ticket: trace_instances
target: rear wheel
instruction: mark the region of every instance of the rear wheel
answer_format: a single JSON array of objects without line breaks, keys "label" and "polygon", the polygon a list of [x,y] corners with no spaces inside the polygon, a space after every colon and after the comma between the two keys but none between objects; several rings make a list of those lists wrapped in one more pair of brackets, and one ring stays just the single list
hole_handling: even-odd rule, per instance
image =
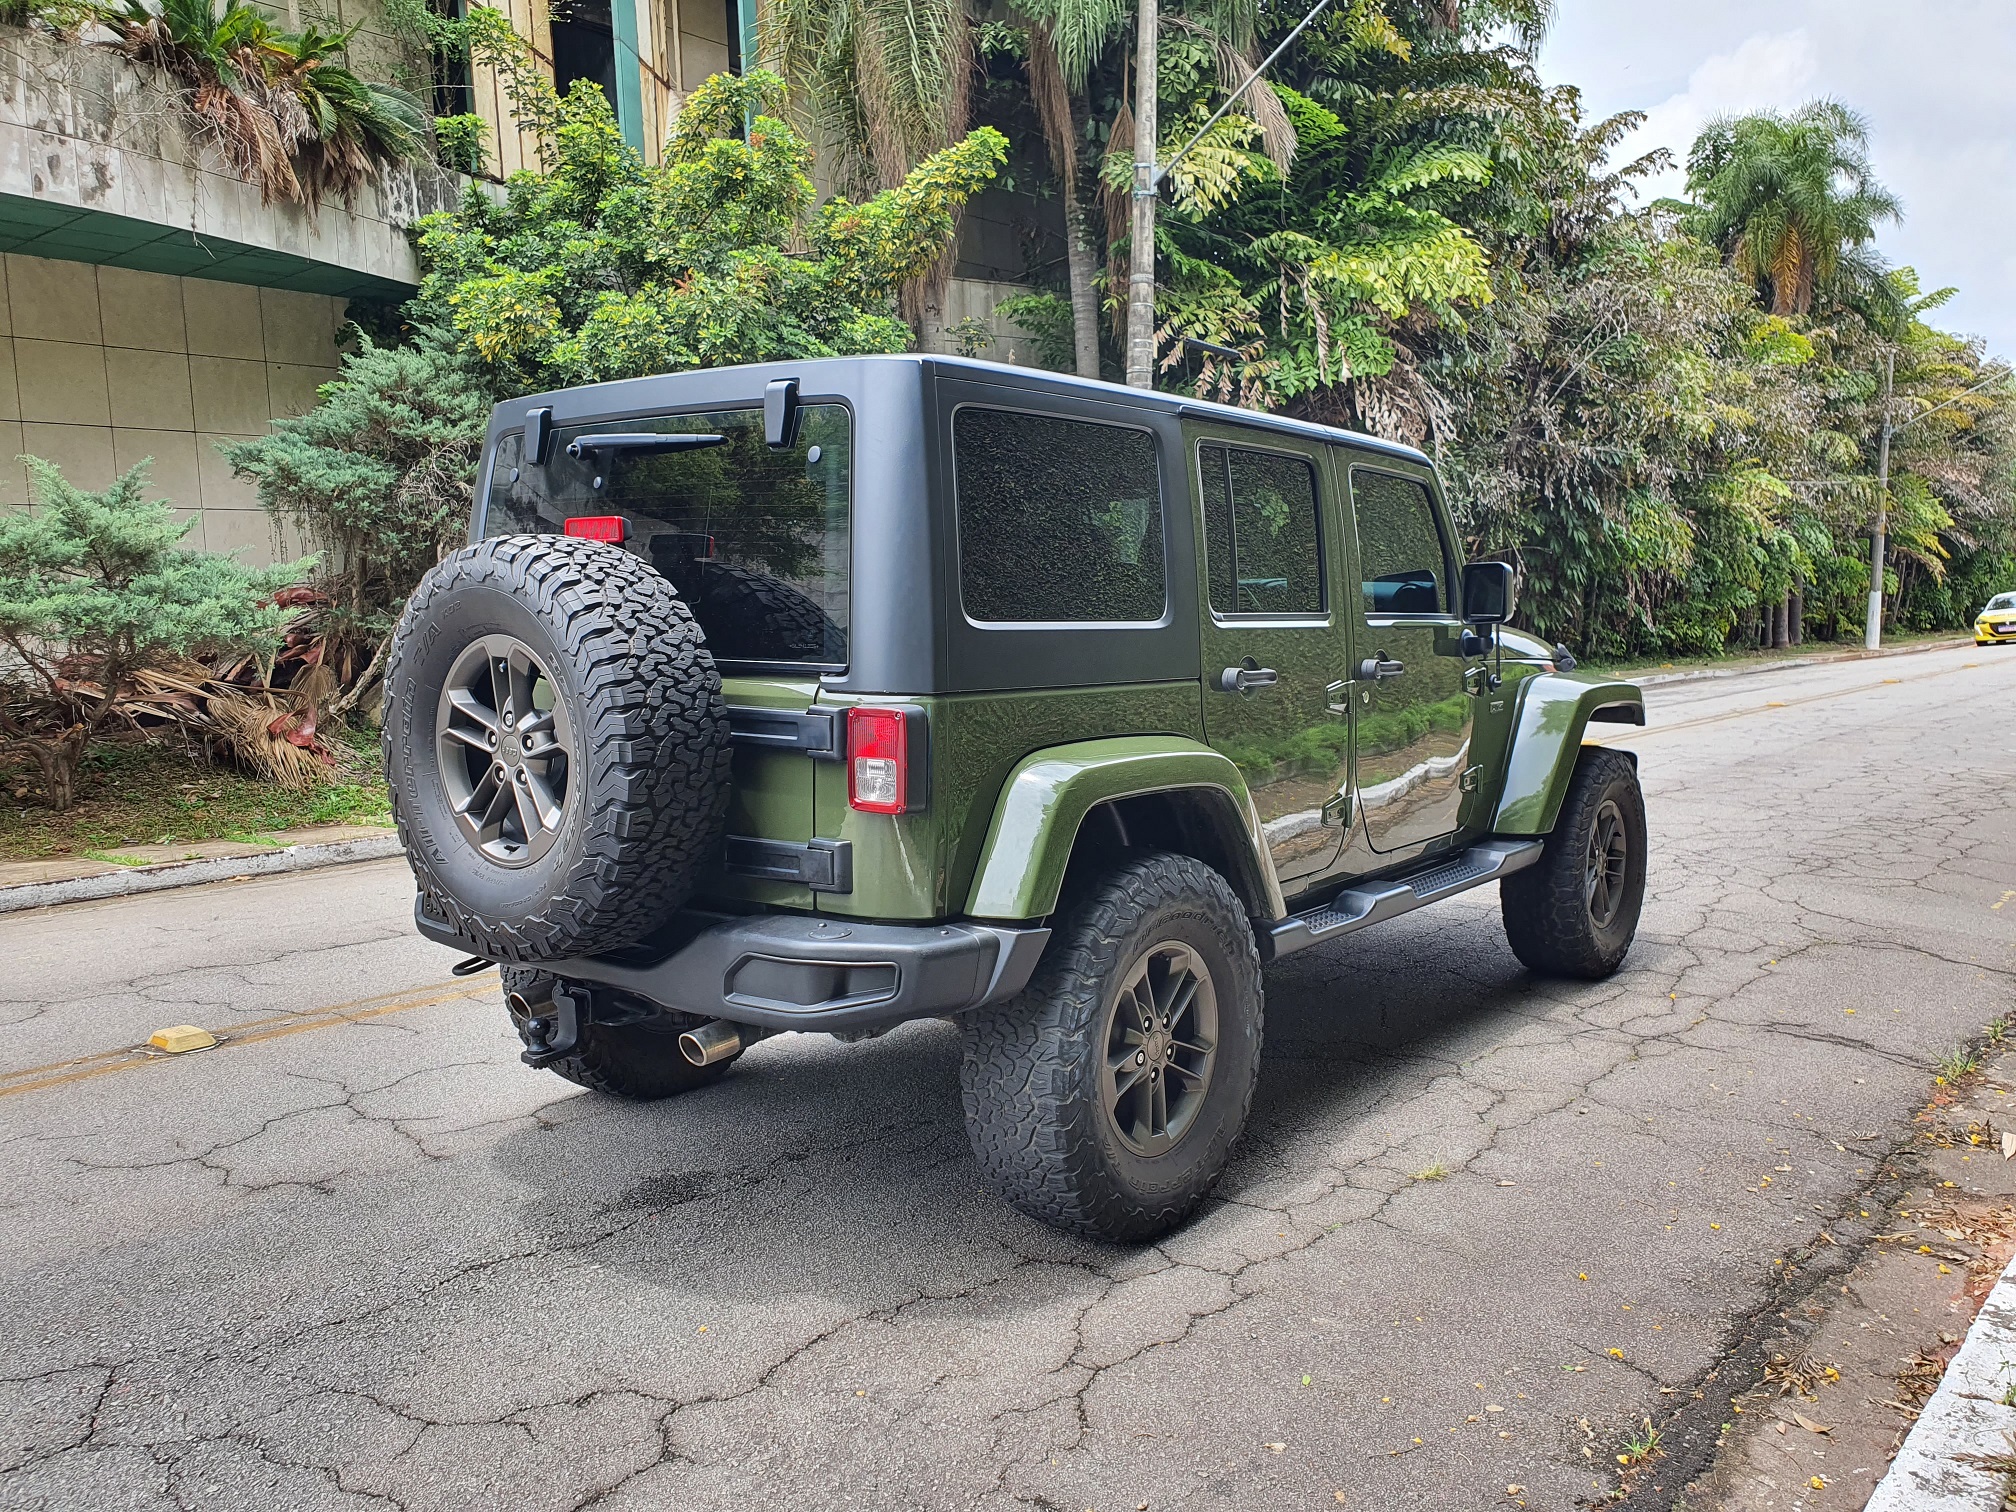
[{"label": "rear wheel", "polygon": [[1616,972],[1630,948],[1641,913],[1646,873],[1646,820],[1635,764],[1622,753],[1591,748],[1582,753],[1554,829],[1537,864],[1501,882],[1501,910],[1509,942],[1518,958],[1533,971],[1571,978],[1598,979]]},{"label": "rear wheel", "polygon": [[1029,988],[1013,1002],[968,1019],[961,1085],[969,1135],[981,1169],[1012,1204],[1045,1222],[1116,1242],[1146,1239],[1180,1222],[1217,1182],[1247,1115],[1258,1070],[1263,1004],[1260,964],[1244,908],[1222,877],[1194,858],[1164,854],[1133,861],[1094,884],[1067,913]]},{"label": "rear wheel", "polygon": [[[652,1101],[689,1091],[721,1078],[732,1060],[703,1067],[691,1064],[679,1050],[678,1035],[705,1022],[694,1016],[657,1010],[625,1022],[596,1022],[593,1016],[582,1026],[579,1049],[545,1067],[574,1084],[626,1100]],[[533,1045],[526,1016],[512,999],[543,1001],[557,980],[546,973],[506,965],[501,972],[508,1011],[523,1043]],[[587,992],[597,1008],[612,1008],[620,1012],[627,1006],[613,989],[570,984]]]}]

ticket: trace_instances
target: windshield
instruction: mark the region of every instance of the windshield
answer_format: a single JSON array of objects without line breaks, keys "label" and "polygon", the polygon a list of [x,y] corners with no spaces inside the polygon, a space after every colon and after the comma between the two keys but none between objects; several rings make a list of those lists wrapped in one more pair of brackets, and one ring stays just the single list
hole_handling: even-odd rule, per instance
[{"label": "windshield", "polygon": [[2016,592],[1995,595],[1987,604],[1984,611],[2016,609]]},{"label": "windshield", "polygon": [[[640,418],[561,429],[554,435],[545,467],[524,466],[522,433],[510,432],[499,441],[484,518],[484,536],[560,532],[570,517],[622,515],[627,549],[649,562],[676,587],[698,620],[716,661],[840,668],[846,664],[848,623],[850,428],[844,405],[816,404],[801,407],[796,441],[778,450],[766,446],[760,408]],[[669,452],[612,448],[567,449],[582,436],[638,434],[718,434],[722,443]]]}]

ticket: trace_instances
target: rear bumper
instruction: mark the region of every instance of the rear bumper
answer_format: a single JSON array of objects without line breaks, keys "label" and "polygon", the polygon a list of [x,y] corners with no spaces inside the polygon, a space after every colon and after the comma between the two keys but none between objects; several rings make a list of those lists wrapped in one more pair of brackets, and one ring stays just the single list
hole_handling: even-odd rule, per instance
[{"label": "rear bumper", "polygon": [[[611,957],[573,958],[536,963],[538,968],[569,980],[607,984],[678,1012],[783,1030],[830,1030],[873,1026],[961,1012],[1012,997],[1026,985],[1050,933],[1046,928],[1017,929],[963,922],[938,925],[889,925],[781,914],[728,918],[705,924],[684,943],[655,961]],[[468,953],[483,953],[424,910],[424,899],[416,899],[415,922],[425,937]]]}]

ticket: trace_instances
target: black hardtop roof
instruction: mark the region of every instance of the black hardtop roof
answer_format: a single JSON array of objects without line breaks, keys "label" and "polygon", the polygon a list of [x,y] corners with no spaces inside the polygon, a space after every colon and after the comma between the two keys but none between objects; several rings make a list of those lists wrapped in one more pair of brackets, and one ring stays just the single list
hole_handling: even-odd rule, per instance
[{"label": "black hardtop roof", "polygon": [[[585,410],[612,413],[652,401],[658,393],[679,404],[698,400],[696,379],[754,393],[772,377],[797,377],[806,389],[817,391],[819,373],[864,366],[914,365],[950,376],[971,376],[1037,390],[1067,394],[1162,413],[1326,441],[1427,466],[1431,460],[1418,449],[1359,432],[1155,390],[1147,390],[1045,370],[958,356],[919,353],[872,355],[775,361],[612,381],[503,401],[493,411],[492,432],[516,425],[529,410],[566,398],[565,409],[579,413]],[[591,394],[607,403],[583,402]],[[675,397],[668,389],[689,391]]]}]

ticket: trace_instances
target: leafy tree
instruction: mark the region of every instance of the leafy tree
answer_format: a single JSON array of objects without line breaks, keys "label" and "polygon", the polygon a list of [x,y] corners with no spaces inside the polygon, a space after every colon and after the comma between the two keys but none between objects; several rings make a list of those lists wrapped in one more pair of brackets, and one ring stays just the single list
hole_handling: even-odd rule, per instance
[{"label": "leafy tree", "polygon": [[[770,113],[782,103],[782,83],[775,75],[756,70],[741,77],[715,76],[688,98],[659,166],[649,167],[623,140],[601,91],[580,83],[558,107],[552,173],[515,175],[502,205],[473,190],[459,210],[423,219],[418,232],[425,276],[408,318],[450,333],[476,356],[497,388],[519,391],[661,371],[769,359],[908,349],[911,332],[894,314],[893,292],[936,262],[951,237],[955,210],[992,175],[1005,156],[1005,139],[985,128],[919,164],[897,185],[860,204],[836,197],[815,209],[809,149],[785,121]],[[791,251],[801,238],[810,255]]]},{"label": "leafy tree", "polygon": [[341,377],[322,387],[317,405],[302,416],[275,420],[267,435],[220,447],[235,472],[256,484],[262,504],[274,518],[299,529],[326,565],[321,585],[334,601],[326,628],[333,632],[328,660],[349,687],[390,631],[411,585],[466,533],[473,475],[493,398],[482,366],[431,333],[421,333],[411,345],[386,348],[361,335],[359,351],[345,358]]},{"label": "leafy tree", "polygon": [[134,673],[203,652],[257,649],[272,644],[294,611],[274,605],[273,595],[302,576],[309,563],[253,570],[231,556],[185,550],[178,545],[196,521],[177,521],[170,503],[145,500],[146,460],[100,493],[70,485],[53,463],[24,456],[41,508],[0,516],[0,636],[16,663],[0,697],[0,751],[36,761],[50,805],[61,810],[73,802],[76,774],[88,745],[110,719],[123,686]]},{"label": "leafy tree", "polygon": [[1691,228],[1725,254],[1734,269],[1768,295],[1774,315],[1808,314],[1820,287],[1841,277],[1867,288],[1880,281],[1881,268],[1864,251],[1881,223],[1900,218],[1901,202],[1878,182],[1868,157],[1867,120],[1834,101],[1817,100],[1789,114],[1766,112],[1712,120],[1697,139],[1688,157],[1688,188],[1699,203]]}]

